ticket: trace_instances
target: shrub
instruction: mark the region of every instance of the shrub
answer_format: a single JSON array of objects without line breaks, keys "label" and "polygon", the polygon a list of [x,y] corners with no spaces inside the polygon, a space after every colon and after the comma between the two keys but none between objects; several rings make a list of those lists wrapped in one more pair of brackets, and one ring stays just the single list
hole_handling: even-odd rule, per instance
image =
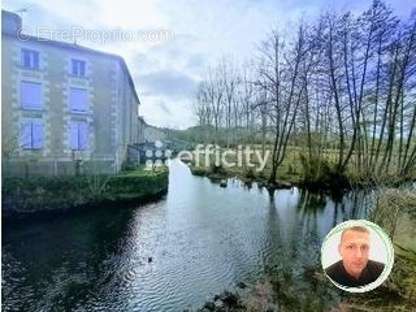
[{"label": "shrub", "polygon": [[95,205],[107,201],[120,201],[137,199],[138,200],[148,197],[152,197],[167,190],[168,182],[168,171],[164,168],[153,171],[147,171],[140,169],[134,171],[124,172],[116,176],[100,175],[69,176],[51,177],[34,177],[26,179],[20,178],[4,178],[2,187],[3,201],[3,211],[11,214],[19,212],[29,212],[49,210],[64,210],[75,207],[86,205]]}]

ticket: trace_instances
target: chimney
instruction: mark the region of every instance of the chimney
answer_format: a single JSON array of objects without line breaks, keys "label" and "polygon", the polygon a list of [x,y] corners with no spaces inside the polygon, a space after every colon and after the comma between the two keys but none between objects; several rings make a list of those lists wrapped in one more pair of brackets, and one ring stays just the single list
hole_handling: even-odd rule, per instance
[{"label": "chimney", "polygon": [[2,33],[17,36],[20,32],[22,28],[22,18],[18,15],[14,13],[8,11],[2,10]]}]

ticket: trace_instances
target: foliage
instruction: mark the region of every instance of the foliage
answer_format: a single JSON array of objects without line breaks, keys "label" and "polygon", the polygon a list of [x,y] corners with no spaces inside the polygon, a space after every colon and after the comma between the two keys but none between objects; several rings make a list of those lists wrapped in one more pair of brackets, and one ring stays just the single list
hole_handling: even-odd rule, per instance
[{"label": "foliage", "polygon": [[415,233],[416,221],[416,194],[414,188],[403,188],[401,189],[383,189],[378,192],[377,197],[377,204],[370,217],[371,220],[381,226],[389,235],[393,241],[395,252],[395,262],[391,274],[384,284],[372,292],[366,293],[359,297],[355,297],[351,296],[345,303],[346,307],[358,311],[411,311],[416,306],[416,277],[414,273],[416,272],[416,245],[414,245],[414,238],[411,233]]},{"label": "foliage", "polygon": [[304,182],[306,186],[313,188],[326,189],[341,190],[349,187],[349,180],[344,172],[339,170],[336,165],[325,159],[320,158],[315,156],[310,158],[308,158],[301,154],[300,156],[300,160],[302,167]]},{"label": "foliage", "polygon": [[161,169],[153,171],[146,171],[141,168],[134,171],[124,172],[116,176],[100,175],[92,176],[88,175],[78,176],[41,177],[21,178],[4,178],[2,187],[3,201],[3,212],[12,214],[18,212],[29,212],[49,210],[65,210],[71,208],[88,205],[96,205],[102,202],[109,201],[140,200],[149,197],[155,196],[166,191],[168,182],[168,173],[166,169]]},{"label": "foliage", "polygon": [[[215,66],[207,68],[207,74],[198,86],[193,107],[199,125],[176,134],[195,142],[214,143],[229,147],[239,144],[271,144],[272,155],[270,181],[277,179],[278,169],[288,156],[288,146],[298,146],[310,160],[303,162],[306,180],[320,180],[332,177],[340,185],[344,184],[346,175],[351,177],[353,182],[366,184],[378,176],[387,177],[389,181],[394,176],[408,177],[416,168],[416,108],[415,104],[416,54],[416,14],[411,14],[407,20],[395,14],[383,1],[375,0],[365,12],[324,12],[315,20],[300,20],[296,28],[287,33],[272,29],[263,41],[259,43],[251,64],[236,64],[232,58],[222,58]],[[322,163],[319,158],[328,153],[333,155],[330,164]],[[318,170],[312,166],[318,162]]]}]

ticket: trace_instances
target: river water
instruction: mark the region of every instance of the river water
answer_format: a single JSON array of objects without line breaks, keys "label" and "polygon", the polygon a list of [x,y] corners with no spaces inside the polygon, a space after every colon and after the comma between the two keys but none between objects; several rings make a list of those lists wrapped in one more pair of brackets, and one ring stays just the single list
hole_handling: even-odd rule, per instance
[{"label": "river water", "polygon": [[229,180],[225,189],[203,177],[193,176],[186,165],[176,160],[170,164],[169,189],[165,199],[140,207],[110,207],[39,220],[27,220],[23,223],[3,224],[2,287],[2,308],[6,311],[181,311],[185,308],[197,309],[208,299],[226,289],[234,289],[239,281],[250,283],[261,277],[267,268],[272,267],[283,274],[289,288],[306,296],[329,296],[326,290],[322,291],[316,283],[307,278],[307,271],[320,265],[320,242],[334,225],[348,219],[365,217],[371,204],[366,203],[367,196],[358,192],[347,193],[341,200],[336,202],[324,195],[314,195],[296,188],[289,190],[278,190],[271,196],[266,189],[258,188],[255,183],[250,187],[235,179]]}]

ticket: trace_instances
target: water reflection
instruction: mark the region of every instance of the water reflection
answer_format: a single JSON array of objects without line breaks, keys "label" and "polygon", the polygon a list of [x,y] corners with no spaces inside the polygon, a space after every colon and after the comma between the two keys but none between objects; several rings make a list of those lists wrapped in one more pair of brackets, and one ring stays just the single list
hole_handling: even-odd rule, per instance
[{"label": "water reflection", "polygon": [[189,306],[197,308],[209,297],[227,288],[232,288],[240,281],[254,281],[271,268],[287,291],[282,293],[282,302],[294,300],[287,292],[301,293],[309,300],[315,300],[318,293],[323,298],[329,298],[328,290],[311,279],[308,272],[319,264],[319,252],[322,239],[334,225],[346,219],[365,217],[372,205],[367,194],[356,192],[347,195],[337,202],[324,195],[314,194],[295,188],[288,190],[278,190],[271,193],[257,185],[245,186],[239,180],[229,179],[227,188],[221,188],[205,178],[192,176],[186,166],[176,160],[171,165],[168,197],[160,201],[140,208],[122,207],[109,207],[69,216],[23,224],[5,224],[3,228],[3,308],[7,311],[46,311],[50,310],[95,311],[177,311]]}]

